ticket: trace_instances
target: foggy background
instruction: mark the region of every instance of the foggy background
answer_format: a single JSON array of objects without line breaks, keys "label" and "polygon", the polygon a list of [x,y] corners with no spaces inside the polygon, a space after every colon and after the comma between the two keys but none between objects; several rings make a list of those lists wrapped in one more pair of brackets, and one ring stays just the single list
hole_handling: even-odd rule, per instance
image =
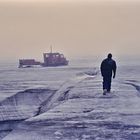
[{"label": "foggy background", "polygon": [[20,1],[12,0],[0,0],[0,61],[15,61],[21,58],[34,58],[42,61],[42,52],[50,52],[50,45],[52,45],[54,52],[59,52],[64,53],[65,56],[69,58],[77,57],[81,57],[105,56],[109,52],[113,53],[114,56],[118,57],[123,56],[127,56],[131,57],[140,55],[140,2],[138,1],[125,0],[119,1],[112,0],[104,1],[76,0],[78,1],[70,0],[62,0],[58,1],[54,0],[46,0],[42,1],[36,0],[18,0]]}]

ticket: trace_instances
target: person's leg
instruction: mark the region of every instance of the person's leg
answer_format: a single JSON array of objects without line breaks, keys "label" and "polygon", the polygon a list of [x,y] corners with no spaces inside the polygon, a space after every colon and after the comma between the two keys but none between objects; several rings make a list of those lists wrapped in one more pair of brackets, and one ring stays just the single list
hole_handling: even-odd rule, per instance
[{"label": "person's leg", "polygon": [[111,77],[108,77],[107,84],[107,92],[110,92],[111,88]]},{"label": "person's leg", "polygon": [[106,89],[107,89],[107,81],[105,77],[103,77],[103,90]]},{"label": "person's leg", "polygon": [[105,95],[107,92],[108,85],[107,78],[105,77],[103,77],[103,94]]}]

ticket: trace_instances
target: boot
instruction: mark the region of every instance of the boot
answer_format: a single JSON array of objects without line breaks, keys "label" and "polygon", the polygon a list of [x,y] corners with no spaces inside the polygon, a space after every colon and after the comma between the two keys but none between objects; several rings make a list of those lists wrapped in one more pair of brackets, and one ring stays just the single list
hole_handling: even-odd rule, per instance
[{"label": "boot", "polygon": [[107,89],[104,89],[103,91],[103,95],[106,95],[107,91]]}]

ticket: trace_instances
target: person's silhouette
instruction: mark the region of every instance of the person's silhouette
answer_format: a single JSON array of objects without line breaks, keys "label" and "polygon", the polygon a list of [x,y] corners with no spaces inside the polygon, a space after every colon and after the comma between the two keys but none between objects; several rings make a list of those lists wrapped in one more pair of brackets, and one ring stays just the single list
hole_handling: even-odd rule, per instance
[{"label": "person's silhouette", "polygon": [[103,92],[104,96],[108,91],[109,93],[111,89],[111,85],[112,73],[113,71],[113,78],[115,78],[116,74],[116,62],[112,59],[112,55],[113,54],[109,53],[106,59],[103,60],[100,67],[101,72],[103,79]]}]

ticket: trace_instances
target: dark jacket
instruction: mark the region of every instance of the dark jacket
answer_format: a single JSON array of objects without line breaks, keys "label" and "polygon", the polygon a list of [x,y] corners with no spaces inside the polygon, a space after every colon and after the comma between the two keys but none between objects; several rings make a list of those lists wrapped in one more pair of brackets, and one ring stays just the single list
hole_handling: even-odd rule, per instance
[{"label": "dark jacket", "polygon": [[109,58],[107,58],[102,61],[100,69],[101,69],[101,73],[103,77],[112,77],[112,70],[114,75],[113,76],[115,79],[116,71],[116,63],[113,59]]}]

